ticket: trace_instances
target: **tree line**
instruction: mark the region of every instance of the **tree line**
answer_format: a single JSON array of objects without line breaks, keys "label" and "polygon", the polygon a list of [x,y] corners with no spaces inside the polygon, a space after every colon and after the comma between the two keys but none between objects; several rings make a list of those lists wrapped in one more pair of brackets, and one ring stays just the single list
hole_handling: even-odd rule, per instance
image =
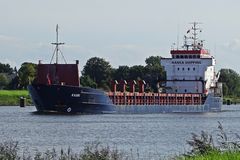
[{"label": "tree line", "polygon": [[[138,65],[130,66],[122,65],[117,68],[113,68],[109,62],[102,58],[97,57],[93,57],[88,60],[85,65],[82,71],[82,75],[80,78],[81,85],[94,88],[100,88],[109,91],[111,88],[111,81],[114,80],[137,80],[145,80],[146,84],[146,91],[150,91],[157,92],[159,88],[159,83],[163,82],[166,78],[166,74],[163,68],[160,63],[161,57],[157,56],[151,56],[145,59],[145,65]],[[37,65],[33,63],[24,62],[21,66],[19,70],[13,68],[8,64],[4,64],[0,63],[0,89],[27,89],[25,88],[35,80],[36,74]],[[240,97],[240,78],[239,74],[235,71],[231,69],[221,69],[220,74],[219,81],[223,83],[223,95],[225,96]],[[135,90],[138,90],[137,85]]]},{"label": "tree line", "polygon": [[12,68],[9,64],[6,64],[0,63],[0,89],[7,89],[11,90],[20,89],[26,89],[28,85],[32,83],[36,76],[37,65],[33,63],[24,62],[18,71],[16,67]]},{"label": "tree line", "polygon": [[[161,65],[160,64],[160,57],[158,56],[152,56],[145,59],[146,66],[140,65],[135,65],[130,67],[125,65],[114,68],[110,65],[111,64],[102,58],[96,57],[94,57],[89,59],[84,67],[82,72],[82,76],[80,80],[81,81],[81,85],[96,88],[101,88],[105,90],[110,90],[111,84],[110,82],[113,80],[119,80],[117,81],[124,80],[128,81],[131,80],[145,80],[147,84],[146,86],[146,90],[152,91],[156,91],[158,89],[157,84],[161,79],[165,79],[165,73]],[[138,90],[138,88],[136,85],[136,90]]]}]

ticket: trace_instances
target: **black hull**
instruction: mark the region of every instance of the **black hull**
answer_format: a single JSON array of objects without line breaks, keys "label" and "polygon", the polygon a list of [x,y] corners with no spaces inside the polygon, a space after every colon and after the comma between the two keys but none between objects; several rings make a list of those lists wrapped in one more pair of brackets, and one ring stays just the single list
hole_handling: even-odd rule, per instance
[{"label": "black hull", "polygon": [[29,92],[34,104],[36,107],[37,111],[42,112],[53,112],[76,113],[88,113],[92,114],[107,113],[112,113],[116,112],[116,108],[112,103],[108,96],[106,96],[104,92],[96,89],[81,87],[61,85],[29,85],[28,88]]}]

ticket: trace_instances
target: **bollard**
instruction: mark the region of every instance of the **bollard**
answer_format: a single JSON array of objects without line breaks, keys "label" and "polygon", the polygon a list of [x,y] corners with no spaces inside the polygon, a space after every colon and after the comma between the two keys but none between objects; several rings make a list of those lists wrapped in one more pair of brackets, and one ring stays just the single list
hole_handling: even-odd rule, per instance
[{"label": "bollard", "polygon": [[20,97],[20,101],[19,104],[20,102],[20,107],[25,107],[26,103],[26,98],[22,97]]},{"label": "bollard", "polygon": [[228,99],[227,101],[227,105],[231,105],[231,100]]}]

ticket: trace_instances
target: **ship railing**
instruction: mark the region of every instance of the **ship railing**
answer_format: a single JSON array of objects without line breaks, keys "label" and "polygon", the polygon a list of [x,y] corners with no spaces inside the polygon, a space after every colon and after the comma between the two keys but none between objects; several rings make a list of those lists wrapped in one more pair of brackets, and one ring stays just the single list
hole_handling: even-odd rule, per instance
[{"label": "ship railing", "polygon": [[116,105],[199,105],[204,104],[205,100],[202,96],[202,94],[197,94],[199,93],[194,94],[190,94],[184,93],[185,94],[175,93],[142,93],[134,92],[136,93],[128,92],[109,92],[108,95],[112,102]]}]

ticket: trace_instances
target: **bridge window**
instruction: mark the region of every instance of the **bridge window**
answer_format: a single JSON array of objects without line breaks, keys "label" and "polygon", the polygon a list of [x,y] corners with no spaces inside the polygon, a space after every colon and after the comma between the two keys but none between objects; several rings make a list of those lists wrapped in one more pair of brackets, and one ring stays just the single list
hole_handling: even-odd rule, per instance
[{"label": "bridge window", "polygon": [[180,58],[183,58],[183,55],[180,55]]},{"label": "bridge window", "polygon": [[187,89],[185,89],[185,94],[187,91]]},{"label": "bridge window", "polygon": [[193,71],[195,71],[195,67],[194,66]]},{"label": "bridge window", "polygon": [[180,58],[178,54],[176,57],[176,58]]},{"label": "bridge window", "polygon": [[191,68],[188,68],[188,72],[190,69]]},{"label": "bridge window", "polygon": [[185,54],[184,58],[188,58],[187,54],[186,56]]},{"label": "bridge window", "polygon": [[193,58],[192,55],[189,55],[189,58],[192,59]]},{"label": "bridge window", "polygon": [[193,58],[196,58],[196,55],[193,55]]},{"label": "bridge window", "polygon": [[184,68],[181,69],[184,71]]},{"label": "bridge window", "polygon": [[200,55],[197,55],[197,58],[200,58]]}]

